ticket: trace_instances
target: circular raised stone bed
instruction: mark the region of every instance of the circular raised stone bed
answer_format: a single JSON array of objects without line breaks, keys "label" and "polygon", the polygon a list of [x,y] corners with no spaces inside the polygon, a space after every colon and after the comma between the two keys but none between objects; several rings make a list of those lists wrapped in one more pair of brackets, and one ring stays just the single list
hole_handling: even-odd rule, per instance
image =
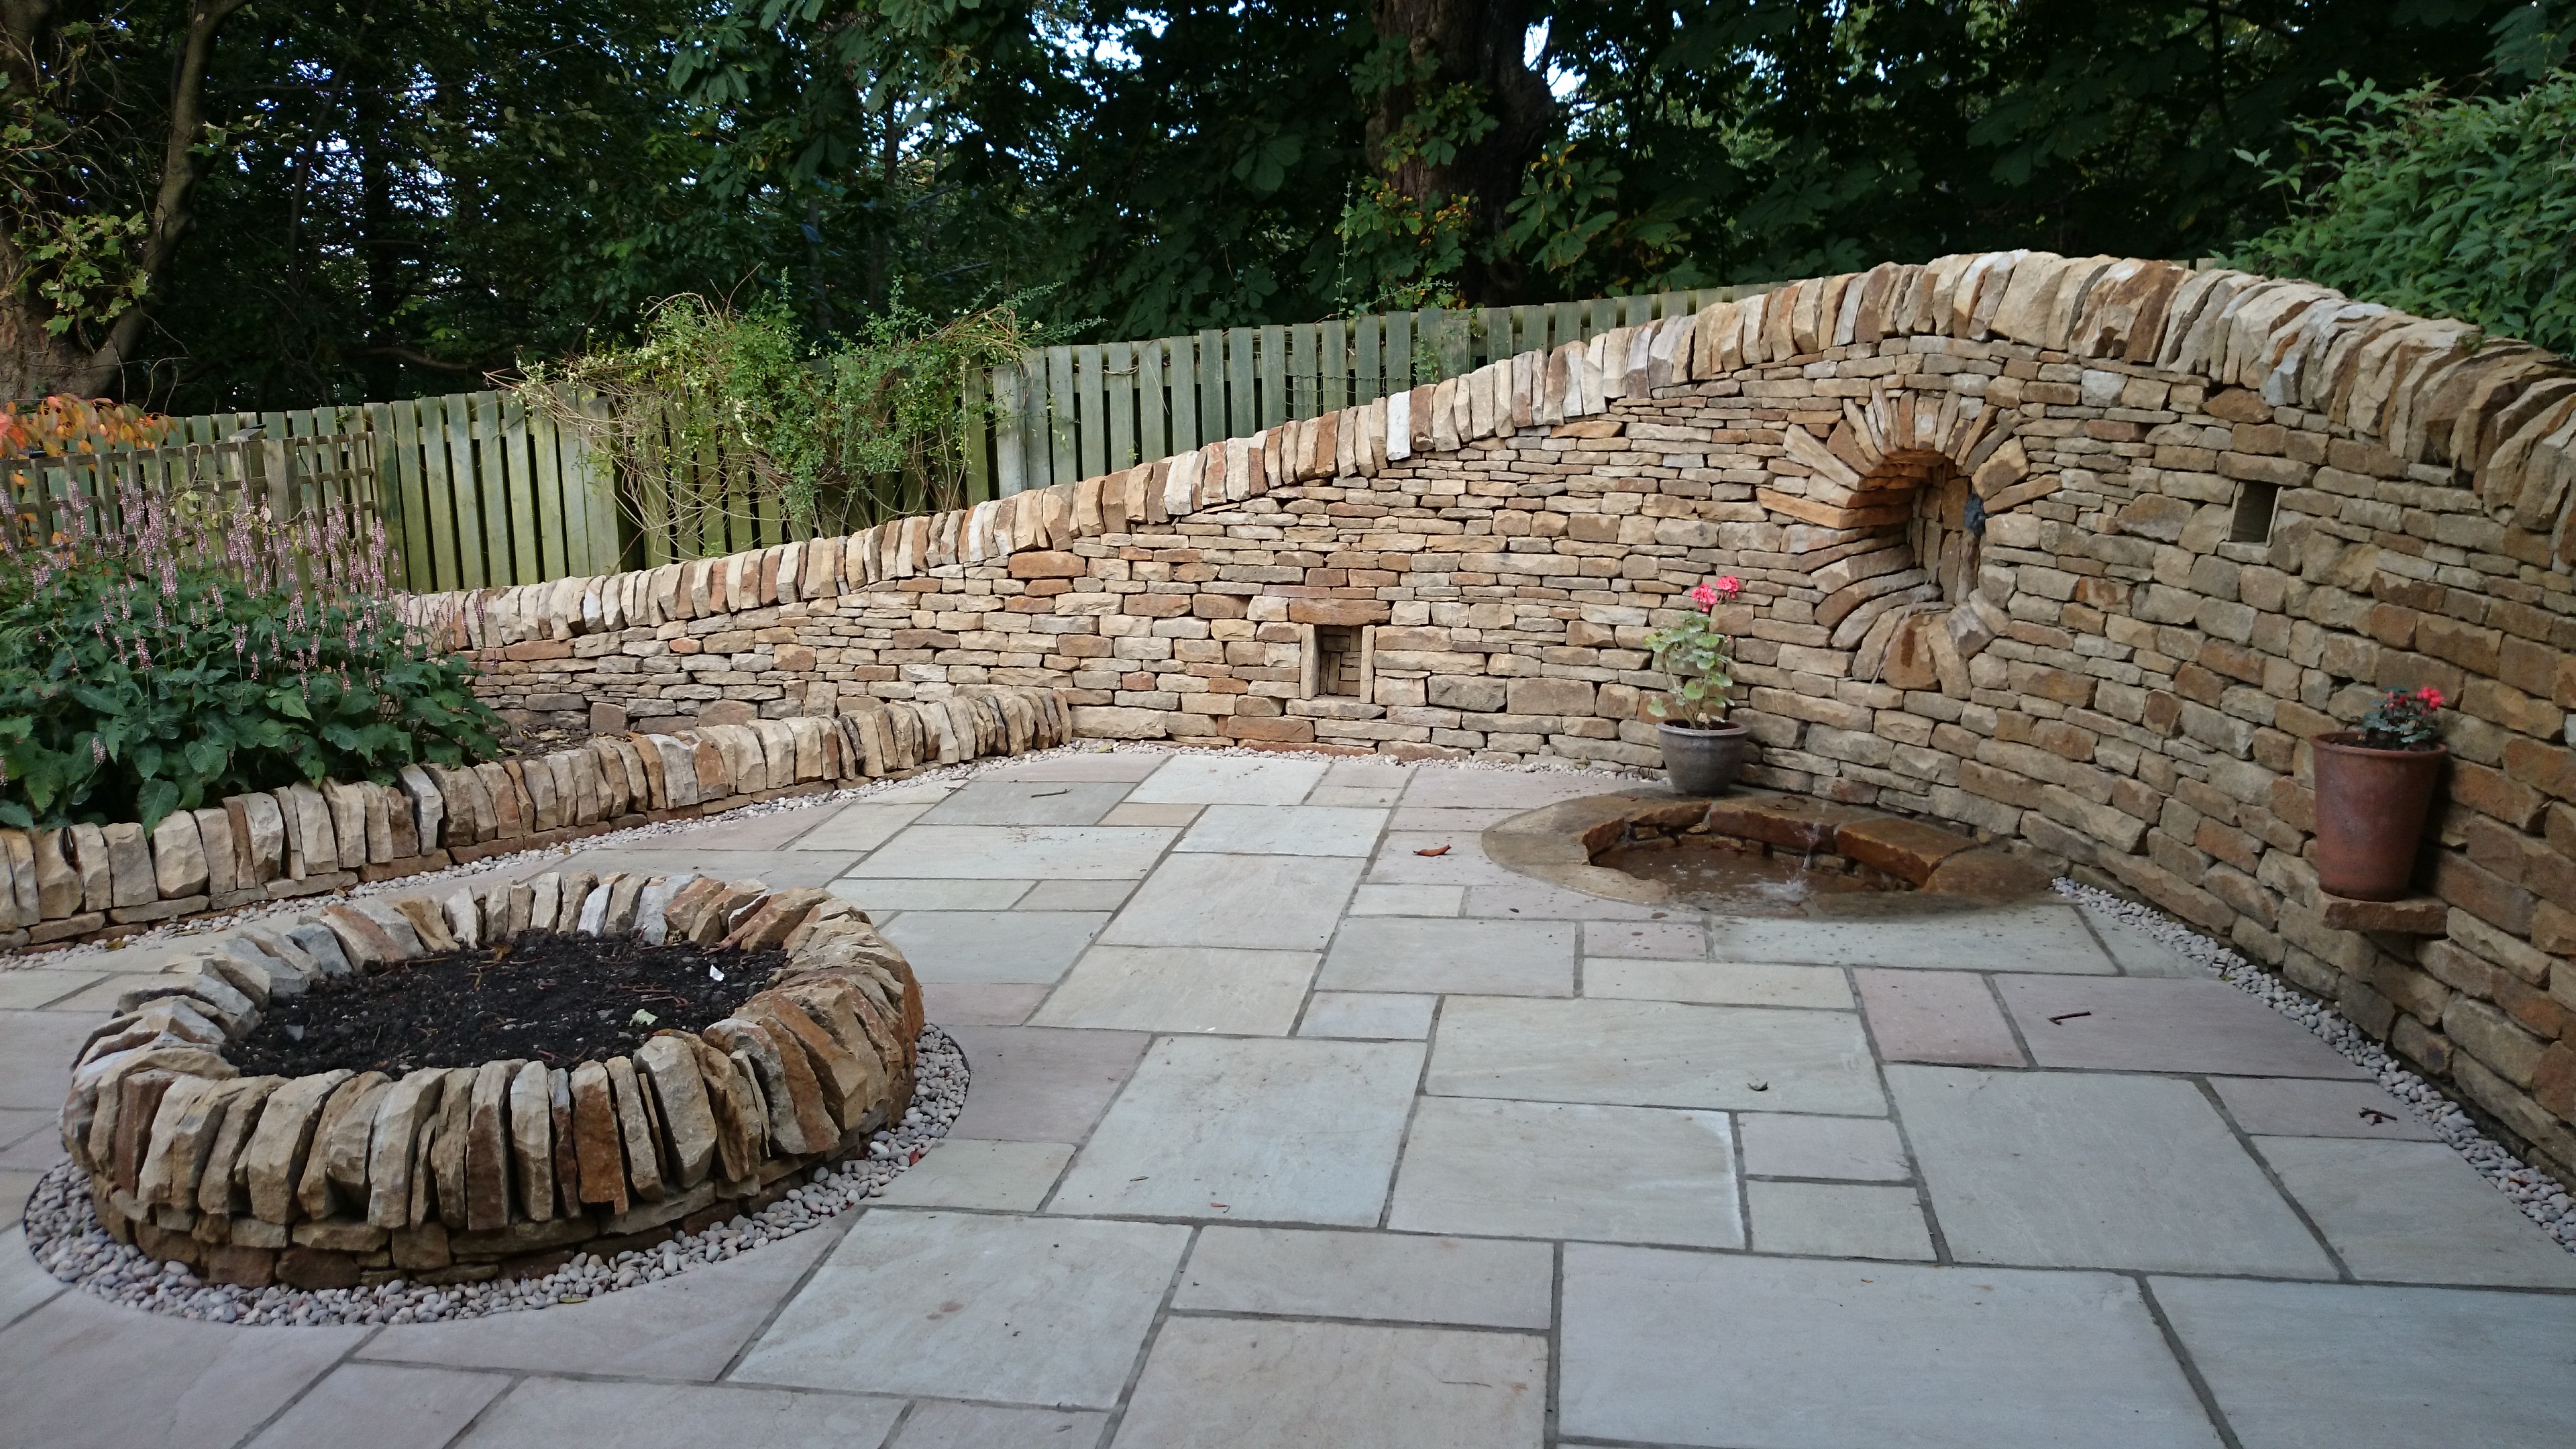
[{"label": "circular raised stone bed", "polygon": [[1523,813],[1484,831],[1483,848],[1496,863],[1566,888],[1640,904],[1684,904],[1744,915],[1845,915],[1889,910],[1963,909],[2033,898],[2050,890],[2051,870],[2023,854],[1921,821],[1797,796],[1752,792],[1705,801],[1650,789],[1583,797]]},{"label": "circular raised stone bed", "polygon": [[[390,1282],[438,1285],[551,1274],[579,1254],[603,1259],[765,1208],[799,1188],[796,1174],[864,1153],[912,1112],[925,1022],[911,968],[857,908],[819,889],[769,890],[762,882],[567,873],[444,896],[337,904],[281,931],[250,930],[184,973],[129,993],[79,1052],[60,1127],[99,1224],[114,1239],[218,1283],[336,1290]],[[494,1014],[490,1058],[477,1060],[471,1034],[423,1017],[443,1007]],[[707,989],[678,989],[678,975],[702,971]]]}]

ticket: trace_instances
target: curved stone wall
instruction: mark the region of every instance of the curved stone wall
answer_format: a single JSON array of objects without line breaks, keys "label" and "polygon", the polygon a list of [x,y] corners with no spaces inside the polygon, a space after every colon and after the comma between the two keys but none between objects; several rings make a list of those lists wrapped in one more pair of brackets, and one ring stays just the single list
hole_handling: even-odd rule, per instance
[{"label": "curved stone wall", "polygon": [[[792,1186],[790,1174],[859,1150],[910,1105],[923,1008],[909,965],[856,908],[820,890],[714,880],[569,873],[409,900],[372,898],[246,937],[162,983],[128,992],[78,1053],[61,1136],[110,1234],[221,1282],[339,1288],[398,1276],[434,1284],[550,1270],[577,1250],[611,1253],[760,1208]],[[558,1067],[518,1059],[404,1073],[332,1071],[301,1077],[242,1077],[223,1052],[254,1029],[264,1006],[328,976],[513,937],[528,929],[787,952],[786,965],[730,1016],[696,1032],[662,1030],[631,1055]]]},{"label": "curved stone wall", "polygon": [[[1766,747],[1756,782],[2028,841],[2083,878],[2152,900],[2333,1001],[2558,1171],[2575,1171],[2576,764],[2566,714],[2576,702],[2576,595],[2566,566],[2576,372],[2555,356],[2299,283],[2143,261],[2000,252],[1811,280],[1128,471],[784,550],[500,594],[472,626],[493,699],[538,721],[577,727],[590,700],[625,718],[819,712],[1000,682],[1063,688],[1078,734],[1654,763],[1645,634],[1701,578],[1737,574],[1746,719]],[[2378,907],[2324,897],[2307,862],[2313,807],[2307,739],[2355,720],[2381,687],[2444,689],[2455,758],[2413,901]]]}]

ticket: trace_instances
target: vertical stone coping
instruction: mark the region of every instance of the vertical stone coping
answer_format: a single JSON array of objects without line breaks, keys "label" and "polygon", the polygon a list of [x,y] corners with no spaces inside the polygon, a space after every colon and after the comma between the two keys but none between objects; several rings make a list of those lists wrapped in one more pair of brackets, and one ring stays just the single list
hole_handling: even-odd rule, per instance
[{"label": "vertical stone coping", "polygon": [[[798,1171],[863,1150],[871,1134],[900,1122],[912,1098],[923,1007],[912,969],[858,908],[817,888],[772,891],[760,881],[563,873],[443,895],[345,903],[212,949],[187,973],[128,992],[79,1051],[60,1134],[110,1235],[221,1282],[339,1288],[398,1276],[435,1283],[550,1271],[576,1250],[610,1253],[766,1206]],[[631,1055],[554,1067],[517,1059],[410,1071],[243,1077],[224,1054],[258,1024],[264,1006],[324,979],[533,930],[787,953],[787,963],[733,1014],[697,1032],[662,1030]]]},{"label": "vertical stone coping", "polygon": [[1054,690],[1034,687],[966,686],[936,700],[865,702],[840,713],[699,726],[675,733],[598,736],[572,749],[469,766],[406,765],[395,784],[324,782],[229,797],[217,807],[172,812],[149,833],[132,823],[32,831],[0,828],[0,948],[47,944],[133,929],[188,915],[323,893],[630,826],[703,814],[987,756],[1015,755],[1064,743],[1071,735],[1070,715]]}]

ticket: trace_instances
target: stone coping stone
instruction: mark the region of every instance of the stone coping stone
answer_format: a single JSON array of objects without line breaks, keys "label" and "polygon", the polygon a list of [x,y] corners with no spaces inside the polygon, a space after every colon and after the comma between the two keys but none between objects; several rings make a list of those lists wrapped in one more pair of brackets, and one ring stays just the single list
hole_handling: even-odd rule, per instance
[{"label": "stone coping stone", "polygon": [[1768,852],[1795,852],[1875,875],[1892,888],[2000,903],[2046,891],[2055,872],[2028,855],[1916,819],[1788,794],[1749,791],[1710,799],[1679,796],[1662,787],[1642,787],[1573,799],[1514,815],[1485,829],[1481,842],[1486,856],[1500,866],[1569,889],[1640,905],[1673,902],[1671,886],[1592,863],[1599,855],[1622,844],[1692,835],[1720,836]]},{"label": "stone coping stone", "polygon": [[[369,898],[244,933],[124,996],[78,1051],[59,1127],[76,1170],[87,1174],[97,1217],[113,1237],[220,1282],[312,1288],[361,1286],[400,1277],[429,1284],[548,1272],[578,1251],[614,1254],[766,1206],[794,1186],[798,1172],[863,1150],[872,1134],[901,1121],[913,1096],[923,1004],[913,969],[858,907],[825,891],[701,877],[568,872],[454,888],[439,897]],[[243,1077],[224,1052],[255,1029],[266,1006],[322,979],[514,937],[529,929],[738,951],[784,949],[788,960],[731,1015],[694,1032],[662,1030],[629,1055],[558,1065],[512,1059],[387,1075],[333,1070],[295,1078]]]}]

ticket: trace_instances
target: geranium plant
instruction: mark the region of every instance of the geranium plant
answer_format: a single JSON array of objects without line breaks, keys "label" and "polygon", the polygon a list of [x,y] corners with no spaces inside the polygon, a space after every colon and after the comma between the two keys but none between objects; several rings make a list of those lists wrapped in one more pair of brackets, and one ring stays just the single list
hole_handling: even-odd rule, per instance
[{"label": "geranium plant", "polygon": [[1658,669],[1674,678],[1676,685],[1670,695],[1651,698],[1649,708],[1657,717],[1691,729],[1719,728],[1725,724],[1734,682],[1731,637],[1717,626],[1713,612],[1722,603],[1731,602],[1741,593],[1741,581],[1732,575],[1701,583],[1685,596],[1693,608],[1680,621],[1649,634],[1646,641]]},{"label": "geranium plant", "polygon": [[2362,746],[2382,750],[2427,751],[2439,746],[2441,732],[2435,716],[2446,701],[2439,690],[2428,686],[2412,691],[2388,690],[2361,720]]}]

